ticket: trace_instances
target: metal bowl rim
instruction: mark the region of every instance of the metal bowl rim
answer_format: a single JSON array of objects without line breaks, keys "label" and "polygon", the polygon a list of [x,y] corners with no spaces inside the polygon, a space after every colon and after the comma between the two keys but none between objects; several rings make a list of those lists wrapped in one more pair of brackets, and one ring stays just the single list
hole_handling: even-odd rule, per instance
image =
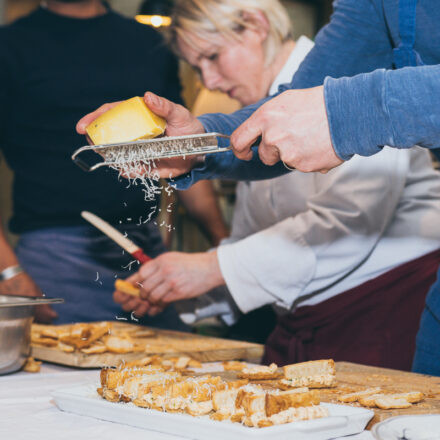
[{"label": "metal bowl rim", "polygon": [[21,306],[34,306],[46,304],[53,304],[64,303],[64,298],[55,298],[35,297],[31,297],[11,295],[0,295],[0,299],[6,297],[9,299],[14,298],[21,299],[18,301],[14,301],[3,303],[0,302],[0,308],[5,308]]}]

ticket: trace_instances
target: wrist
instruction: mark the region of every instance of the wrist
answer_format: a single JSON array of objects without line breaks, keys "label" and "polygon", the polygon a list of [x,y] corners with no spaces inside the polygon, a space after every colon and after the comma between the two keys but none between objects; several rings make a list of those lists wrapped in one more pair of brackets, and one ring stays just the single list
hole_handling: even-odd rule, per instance
[{"label": "wrist", "polygon": [[0,282],[2,281],[6,281],[13,278],[18,275],[24,272],[21,266],[17,264],[15,264],[7,267],[0,271]]},{"label": "wrist", "polygon": [[218,246],[223,239],[228,237],[229,235],[227,228],[219,225],[219,229],[217,227],[215,231],[211,231],[210,235],[211,241],[214,246]]},{"label": "wrist", "polygon": [[217,250],[216,249],[212,251],[207,253],[208,256],[210,261],[210,265],[211,271],[210,269],[211,288],[215,288],[217,287],[225,284],[225,281],[222,274],[219,263],[217,254]]}]

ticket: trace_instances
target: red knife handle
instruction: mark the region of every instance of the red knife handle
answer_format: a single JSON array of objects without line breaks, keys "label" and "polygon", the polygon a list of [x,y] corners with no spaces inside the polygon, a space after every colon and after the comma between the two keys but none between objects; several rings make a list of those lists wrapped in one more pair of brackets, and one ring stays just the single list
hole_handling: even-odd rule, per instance
[{"label": "red knife handle", "polygon": [[152,259],[143,252],[142,249],[140,249],[132,253],[132,256],[141,263],[145,263],[152,260]]}]

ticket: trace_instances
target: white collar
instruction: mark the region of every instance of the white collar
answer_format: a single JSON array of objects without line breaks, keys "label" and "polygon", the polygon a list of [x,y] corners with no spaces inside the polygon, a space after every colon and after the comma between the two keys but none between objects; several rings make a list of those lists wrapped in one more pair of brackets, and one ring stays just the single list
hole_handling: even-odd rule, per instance
[{"label": "white collar", "polygon": [[293,76],[299,67],[302,62],[314,45],[314,42],[305,36],[301,36],[296,42],[295,46],[290,55],[288,59],[283,67],[276,77],[269,90],[269,96],[273,95],[278,91],[278,87],[282,84],[291,82]]}]

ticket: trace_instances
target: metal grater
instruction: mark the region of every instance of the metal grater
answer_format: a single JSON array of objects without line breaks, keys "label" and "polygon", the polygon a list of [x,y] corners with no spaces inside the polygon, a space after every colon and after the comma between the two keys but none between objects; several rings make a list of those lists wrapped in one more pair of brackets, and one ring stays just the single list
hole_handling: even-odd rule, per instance
[{"label": "metal grater", "polygon": [[[152,160],[178,157],[192,155],[214,153],[228,151],[231,147],[225,148],[218,147],[218,138],[229,138],[229,136],[218,133],[206,133],[201,134],[182,136],[166,137],[115,144],[84,146],[75,151],[72,157],[73,162],[87,172],[96,170],[98,168],[104,166],[116,167],[122,163],[129,163],[133,161],[147,161]],[[92,151],[102,156],[104,160],[93,165],[89,164],[78,156],[85,151]]]}]

